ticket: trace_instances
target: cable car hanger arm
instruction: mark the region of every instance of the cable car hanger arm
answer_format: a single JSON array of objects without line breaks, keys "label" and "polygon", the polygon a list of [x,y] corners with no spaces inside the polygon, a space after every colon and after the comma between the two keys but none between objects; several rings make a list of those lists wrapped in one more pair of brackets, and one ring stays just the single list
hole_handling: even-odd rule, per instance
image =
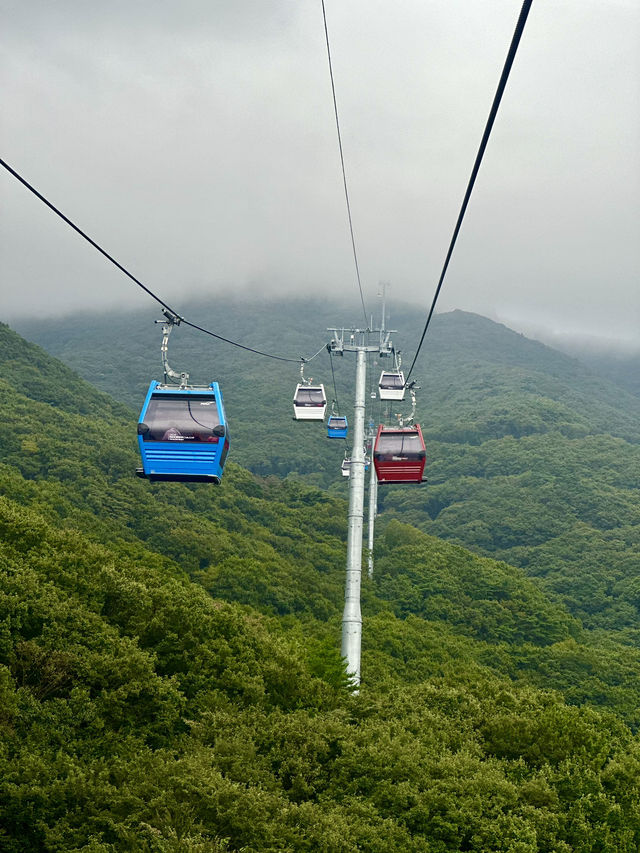
[{"label": "cable car hanger arm", "polygon": [[165,385],[168,384],[168,378],[178,381],[181,389],[187,388],[189,378],[189,374],[185,372],[179,373],[173,370],[168,363],[168,345],[169,337],[173,327],[180,324],[181,318],[164,308],[163,310],[166,320],[155,320],[156,325],[162,323],[162,329],[163,337],[161,347],[161,351]]}]

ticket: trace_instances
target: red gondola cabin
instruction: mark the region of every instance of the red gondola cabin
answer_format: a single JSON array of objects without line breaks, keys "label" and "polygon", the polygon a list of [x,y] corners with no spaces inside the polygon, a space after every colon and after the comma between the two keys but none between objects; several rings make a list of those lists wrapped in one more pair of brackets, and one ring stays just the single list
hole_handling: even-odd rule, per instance
[{"label": "red gondola cabin", "polygon": [[426,457],[425,446],[420,426],[387,428],[379,425],[374,447],[374,464],[379,483],[422,483]]}]

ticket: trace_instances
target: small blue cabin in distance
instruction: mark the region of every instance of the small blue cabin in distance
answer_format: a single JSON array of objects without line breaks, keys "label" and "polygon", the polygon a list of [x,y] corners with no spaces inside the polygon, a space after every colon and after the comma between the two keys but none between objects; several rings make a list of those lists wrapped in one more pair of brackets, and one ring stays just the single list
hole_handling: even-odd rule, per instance
[{"label": "small blue cabin in distance", "polygon": [[329,438],[347,439],[348,425],[346,416],[334,415],[333,414],[329,416],[327,424],[327,434]]},{"label": "small blue cabin in distance", "polygon": [[180,388],[161,384],[154,380],[150,385],[140,415],[137,429],[142,468],[137,470],[138,476],[154,481],[208,482],[218,485],[221,481],[229,448],[228,430],[221,391],[217,382],[211,382],[209,386]]}]

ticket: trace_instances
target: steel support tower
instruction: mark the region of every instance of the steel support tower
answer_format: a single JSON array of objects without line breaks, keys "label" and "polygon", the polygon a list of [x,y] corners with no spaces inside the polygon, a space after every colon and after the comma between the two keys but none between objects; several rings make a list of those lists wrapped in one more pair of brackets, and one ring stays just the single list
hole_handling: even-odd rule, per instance
[{"label": "steel support tower", "polygon": [[371,579],[373,576],[373,558],[374,538],[375,520],[377,516],[377,496],[378,482],[374,464],[373,463],[373,452],[375,433],[371,437],[371,456],[369,486],[369,511],[367,531],[368,535],[368,574]]},{"label": "steel support tower", "polygon": [[[392,345],[387,331],[383,330],[353,329],[328,329],[333,335],[330,345],[331,352],[342,355],[346,352],[354,352],[356,356],[356,384],[353,425],[353,441],[350,467],[345,600],[342,622],[342,637],[341,652],[347,663],[347,673],[353,687],[357,689],[361,680],[362,621],[360,599],[362,568],[362,551],[365,477],[365,418],[367,353],[372,352],[384,357],[392,355]],[[373,334],[379,334],[378,342],[374,346],[368,342]]]}]

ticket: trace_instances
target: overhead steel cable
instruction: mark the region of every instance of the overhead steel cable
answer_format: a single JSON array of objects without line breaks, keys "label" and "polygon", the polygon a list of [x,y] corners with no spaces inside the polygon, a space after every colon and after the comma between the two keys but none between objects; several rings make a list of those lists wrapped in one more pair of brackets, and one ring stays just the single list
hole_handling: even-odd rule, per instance
[{"label": "overhead steel cable", "polygon": [[[8,164],[4,160],[0,158],[0,164],[32,193],[84,239],[148,294],[172,314],[179,317],[178,313],[149,289],[73,222],[23,177]],[[179,320],[183,321],[182,316]]]},{"label": "overhead steel cable", "polygon": [[326,44],[335,118],[338,141],[340,158],[350,234],[356,274],[360,297],[365,320],[365,327],[368,327],[368,316],[364,299],[355,240],[347,181],[337,103],[331,55],[325,5],[324,0],[321,0]]},{"label": "overhead steel cable", "polygon": [[326,350],[328,345],[327,344],[323,344],[323,345],[314,355],[309,357],[310,358],[305,358],[299,359],[303,361],[305,362],[303,363],[308,363],[315,359],[318,356],[324,351]]},{"label": "overhead steel cable", "polygon": [[405,381],[406,386],[415,365],[434,311],[462,223],[475,182],[491,132],[513,63],[530,9],[533,0],[524,0],[509,50],[480,145],[453,234],[423,332],[415,355]]},{"label": "overhead steel cable", "polygon": [[289,358],[264,352],[229,339],[190,321],[182,316],[152,291],[81,229],[4,160],[0,157],[0,164],[12,175],[77,233],[129,278],[180,322],[216,339],[246,351],[271,359],[293,363],[312,360],[324,349],[324,345],[311,359]]},{"label": "overhead steel cable", "polygon": [[233,346],[260,356],[275,360],[291,363],[295,363],[299,364],[301,360],[306,362],[312,359],[285,357],[273,354],[267,353],[231,340],[189,321],[180,316],[180,321],[186,325],[223,342],[227,343]]}]

